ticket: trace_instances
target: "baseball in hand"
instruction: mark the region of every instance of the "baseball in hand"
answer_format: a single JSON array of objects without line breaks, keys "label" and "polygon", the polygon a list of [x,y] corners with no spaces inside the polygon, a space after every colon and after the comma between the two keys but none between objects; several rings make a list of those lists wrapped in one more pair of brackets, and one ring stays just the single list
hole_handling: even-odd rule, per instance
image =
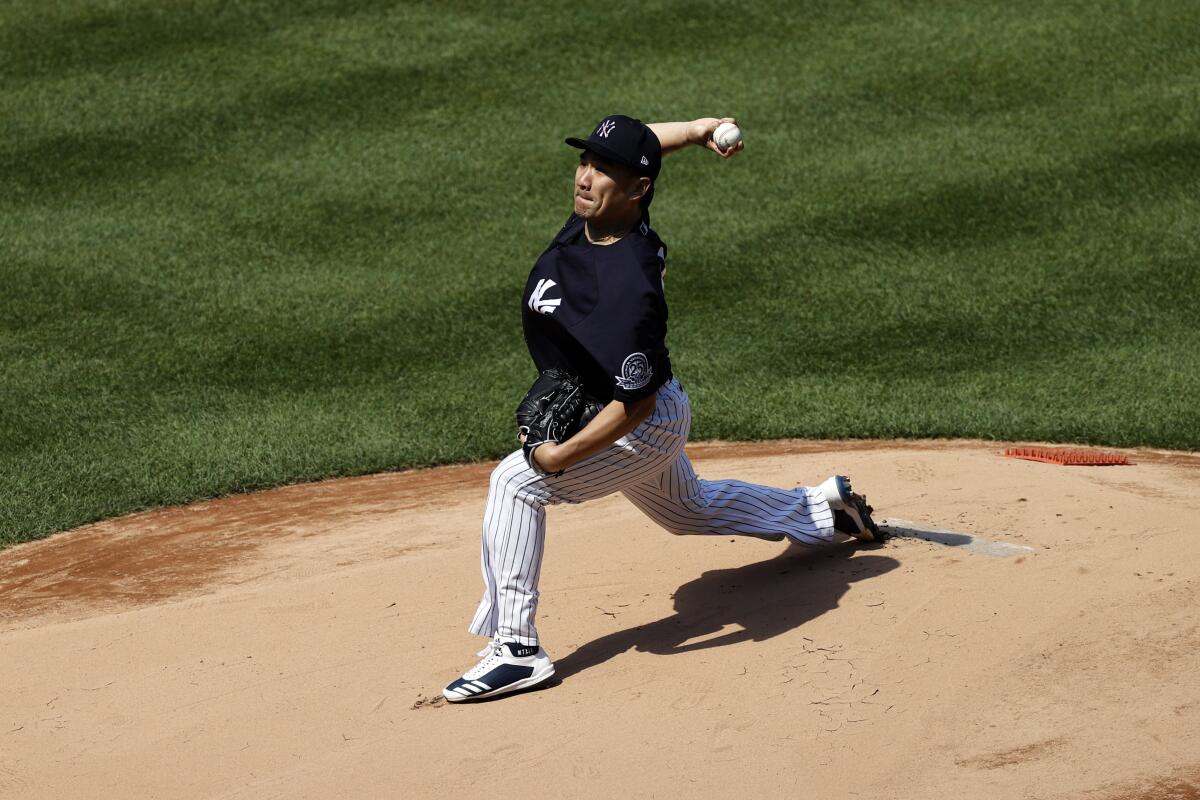
[{"label": "baseball in hand", "polygon": [[728,122],[722,122],[715,130],[712,136],[712,140],[717,146],[723,150],[727,150],[737,145],[742,139],[742,135],[739,128],[736,124]]}]

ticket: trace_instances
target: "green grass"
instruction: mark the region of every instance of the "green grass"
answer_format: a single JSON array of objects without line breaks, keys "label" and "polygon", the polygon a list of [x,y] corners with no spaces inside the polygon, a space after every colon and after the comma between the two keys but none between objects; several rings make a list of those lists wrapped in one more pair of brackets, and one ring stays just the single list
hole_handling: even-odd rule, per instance
[{"label": "green grass", "polygon": [[621,2],[606,4],[248,2],[41,2],[9,0],[0,24],[0,546],[145,507],[302,480],[498,456],[512,446],[512,408],[533,377],[519,329],[519,293],[531,263],[568,212],[574,153],[560,142],[614,111],[656,120],[731,113],[743,120],[748,150],[729,164],[696,150],[668,158],[655,203],[655,226],[673,248],[668,282],[673,360],[697,412],[693,438],[958,436],[1200,448],[1200,7],[1190,0],[798,3]]}]

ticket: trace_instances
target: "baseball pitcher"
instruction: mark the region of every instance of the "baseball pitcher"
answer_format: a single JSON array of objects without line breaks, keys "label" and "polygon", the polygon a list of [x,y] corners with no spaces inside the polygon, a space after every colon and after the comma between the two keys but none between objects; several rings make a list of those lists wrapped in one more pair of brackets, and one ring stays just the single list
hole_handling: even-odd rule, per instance
[{"label": "baseball pitcher", "polygon": [[522,297],[524,339],[540,376],[516,411],[520,446],[492,472],[483,523],[481,560],[485,589],[469,631],[489,639],[478,664],[443,689],[450,702],[478,700],[534,687],[550,679],[555,671],[535,628],[547,504],[582,502],[619,492],[663,528],[675,534],[738,535],[817,546],[832,542],[836,530],[870,542],[882,537],[864,497],[854,492],[846,476],[833,476],[816,486],[781,489],[728,480],[699,480],[684,452],[691,421],[689,398],[673,371],[666,342],[668,311],[663,287],[668,247],[650,226],[649,211],[663,156],[689,145],[702,146],[727,159],[744,148],[730,118],[646,124],[623,115],[605,116],[586,139],[568,138],[566,143],[580,151],[574,179],[573,213],[534,264]]}]

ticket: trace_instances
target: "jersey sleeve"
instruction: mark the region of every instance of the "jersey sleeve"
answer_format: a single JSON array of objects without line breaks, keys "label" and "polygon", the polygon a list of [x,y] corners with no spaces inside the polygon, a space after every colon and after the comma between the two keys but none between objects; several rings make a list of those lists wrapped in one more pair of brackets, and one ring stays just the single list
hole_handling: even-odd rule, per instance
[{"label": "jersey sleeve", "polygon": [[572,335],[602,369],[611,382],[613,399],[631,403],[653,394],[672,374],[666,339],[668,313],[661,281],[661,262],[656,261],[634,275],[602,278],[599,301],[595,309],[571,331]]}]

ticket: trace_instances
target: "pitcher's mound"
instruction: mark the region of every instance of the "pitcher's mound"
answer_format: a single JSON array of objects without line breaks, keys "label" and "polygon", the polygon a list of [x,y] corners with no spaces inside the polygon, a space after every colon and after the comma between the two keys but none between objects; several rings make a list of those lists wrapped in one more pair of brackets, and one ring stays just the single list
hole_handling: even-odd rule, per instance
[{"label": "pitcher's mound", "polygon": [[712,444],[688,448],[702,477],[729,477],[787,487],[846,472],[898,535],[884,545],[839,544],[819,551],[734,537],[674,537],[654,527],[619,495],[579,506],[550,508],[538,626],[561,679],[547,689],[474,706],[451,706],[438,700],[441,687],[473,664],[481,641],[465,632],[482,588],[477,558],[480,522],[491,464],[392,474],[299,486],[126,517],[0,552],[0,797],[290,798],[559,796],[564,797],[1085,798],[1200,797],[1200,545],[1200,456],[1125,450],[1133,466],[1072,467],[1002,458],[1003,446],[965,442],[779,442],[756,446]]}]

